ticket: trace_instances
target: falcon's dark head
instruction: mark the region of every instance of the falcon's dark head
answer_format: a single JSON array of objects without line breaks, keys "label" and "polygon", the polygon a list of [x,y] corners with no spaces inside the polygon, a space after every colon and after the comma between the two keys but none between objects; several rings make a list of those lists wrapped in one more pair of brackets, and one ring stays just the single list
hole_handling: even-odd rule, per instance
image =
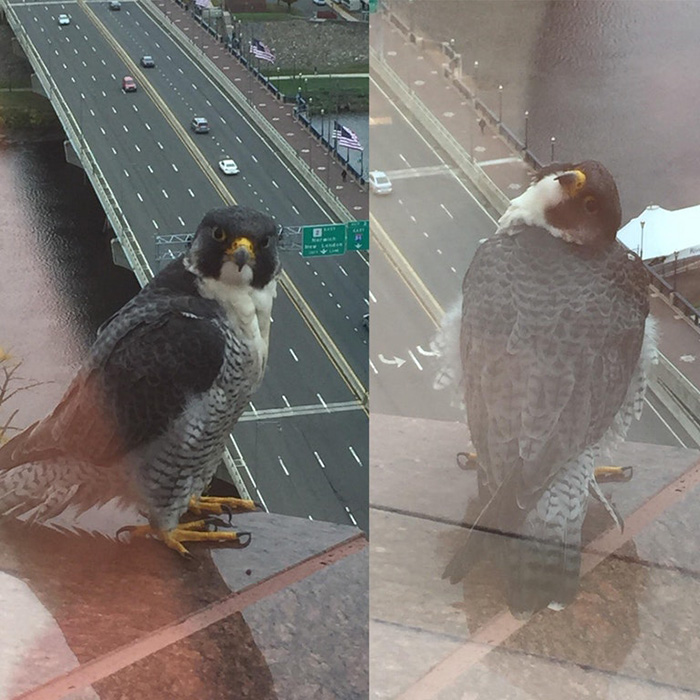
[{"label": "falcon's dark head", "polygon": [[520,222],[545,228],[553,235],[573,243],[586,246],[596,246],[606,245],[614,240],[621,223],[621,211],[618,191],[613,177],[603,165],[595,161],[586,161],[576,164],[552,164],[542,169],[529,189],[521,196],[513,200],[500,222],[499,232],[508,233],[511,227]]},{"label": "falcon's dark head", "polygon": [[201,278],[212,279],[234,286],[247,285],[257,289],[262,289],[278,276],[281,268],[277,247],[277,226],[272,218],[253,209],[241,206],[231,206],[210,210],[204,217],[198,227],[196,234],[186,258],[189,269]]}]

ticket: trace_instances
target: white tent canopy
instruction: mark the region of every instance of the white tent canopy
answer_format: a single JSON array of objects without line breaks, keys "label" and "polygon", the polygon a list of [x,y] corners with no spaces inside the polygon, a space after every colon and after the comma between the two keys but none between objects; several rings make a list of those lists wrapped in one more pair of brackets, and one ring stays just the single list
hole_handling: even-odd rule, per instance
[{"label": "white tent canopy", "polygon": [[659,257],[674,259],[676,252],[679,259],[700,255],[700,205],[693,206],[673,211],[668,210],[656,205],[650,205],[637,217],[629,221],[618,233],[619,240],[646,260]]}]

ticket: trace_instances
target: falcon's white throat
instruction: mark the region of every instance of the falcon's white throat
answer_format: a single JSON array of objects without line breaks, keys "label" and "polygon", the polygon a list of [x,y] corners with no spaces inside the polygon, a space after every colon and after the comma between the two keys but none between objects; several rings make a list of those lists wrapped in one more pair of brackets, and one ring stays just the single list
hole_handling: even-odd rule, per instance
[{"label": "falcon's white throat", "polygon": [[566,191],[556,179],[568,171],[551,173],[533,184],[521,195],[511,200],[509,207],[498,221],[499,226],[496,234],[505,233],[512,236],[515,232],[515,225],[520,224],[543,228],[556,237],[568,240],[569,236],[564,232],[548,223],[546,219],[546,211],[560,204],[567,196]]},{"label": "falcon's white throat", "polygon": [[[276,278],[261,289],[256,289],[247,284],[232,285],[222,281],[209,278],[202,278],[197,281],[201,296],[218,301],[224,309],[229,322],[239,337],[248,341],[255,358],[259,371],[260,380],[265,368],[268,354],[272,304],[276,295]],[[246,265],[243,270],[251,270]]]}]

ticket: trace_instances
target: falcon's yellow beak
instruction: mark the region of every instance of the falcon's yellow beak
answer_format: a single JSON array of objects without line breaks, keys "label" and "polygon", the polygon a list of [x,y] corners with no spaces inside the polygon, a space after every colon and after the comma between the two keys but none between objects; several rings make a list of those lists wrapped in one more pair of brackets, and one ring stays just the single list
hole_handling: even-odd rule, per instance
[{"label": "falcon's yellow beak", "polygon": [[230,246],[225,251],[226,255],[232,257],[240,271],[244,265],[251,260],[255,260],[255,255],[253,243],[249,238],[242,236],[234,239]]},{"label": "falcon's yellow beak", "polygon": [[569,197],[575,196],[584,186],[586,182],[586,175],[580,170],[574,170],[567,172],[557,178],[558,181]]}]

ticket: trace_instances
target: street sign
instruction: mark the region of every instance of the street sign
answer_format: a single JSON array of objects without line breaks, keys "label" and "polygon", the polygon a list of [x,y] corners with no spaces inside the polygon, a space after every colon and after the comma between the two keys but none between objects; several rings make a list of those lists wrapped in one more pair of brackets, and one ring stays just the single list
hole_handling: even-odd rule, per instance
[{"label": "street sign", "polygon": [[358,220],[347,223],[347,250],[369,250],[369,220]]},{"label": "street sign", "polygon": [[370,13],[376,12],[377,8],[378,0],[368,0],[369,10]]},{"label": "street sign", "polygon": [[302,255],[305,257],[316,256],[325,256],[340,255],[346,253],[346,223],[339,224],[326,224],[302,227]]}]

